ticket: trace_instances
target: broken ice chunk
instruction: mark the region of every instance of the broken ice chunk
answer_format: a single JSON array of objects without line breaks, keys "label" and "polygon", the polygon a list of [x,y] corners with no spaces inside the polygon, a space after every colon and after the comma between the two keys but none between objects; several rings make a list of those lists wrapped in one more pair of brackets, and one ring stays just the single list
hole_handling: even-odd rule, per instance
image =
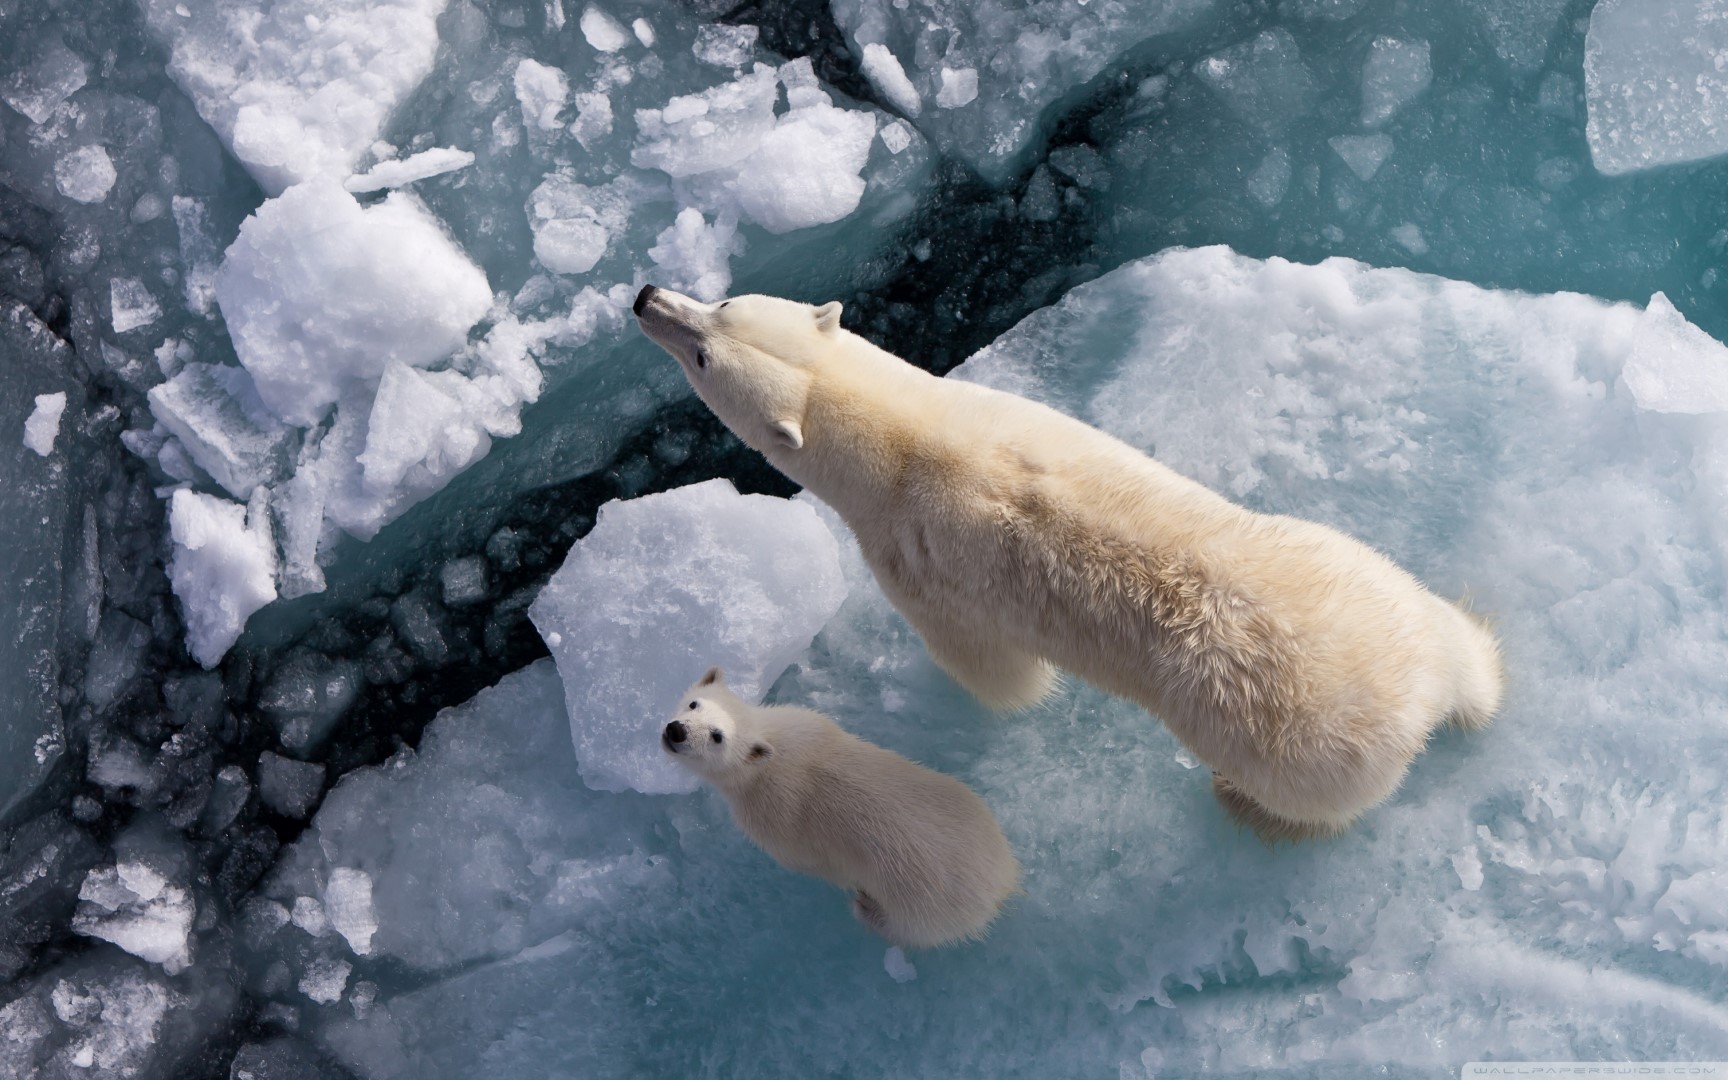
[{"label": "broken ice chunk", "polygon": [[181,603],[186,625],[187,648],[204,668],[213,668],[237,639],[251,614],[277,597],[274,581],[276,558],[268,520],[268,507],[260,488],[247,508],[214,496],[181,489],[172,494],[169,515],[173,551],[168,568],[172,588]]},{"label": "broken ice chunk", "polygon": [[459,607],[475,603],[485,598],[488,593],[485,556],[473,555],[450,561],[443,566],[441,572],[442,595],[446,606]]},{"label": "broken ice chunk", "polygon": [[370,956],[372,938],[378,929],[378,919],[373,900],[373,885],[371,877],[362,870],[348,867],[339,867],[331,871],[324,893],[323,905],[331,927],[345,939],[358,956]]},{"label": "broken ice chunk", "polygon": [[352,963],[339,959],[317,959],[309,962],[298,986],[302,993],[315,1002],[322,1004],[332,1004],[340,1000],[346,988],[348,978],[352,971]]},{"label": "broken ice chunk", "polygon": [[612,133],[614,121],[613,111],[610,99],[604,93],[578,93],[573,99],[578,115],[569,128],[571,134],[585,150],[595,150],[596,144]]},{"label": "broken ice chunk", "polygon": [[555,633],[560,644],[552,649],[562,679],[583,780],[592,788],[662,793],[694,790],[695,779],[665,759],[656,737],[669,703],[710,664],[719,664],[742,697],[754,698],[774,681],[833,614],[847,595],[835,539],[809,506],[766,496],[739,494],[727,480],[716,480],[634,500],[607,503],[592,531],[575,546],[530,609],[530,619],[549,642]]},{"label": "broken ice chunk", "polygon": [[438,43],[437,20],[449,0],[397,0],[278,3],[267,0],[140,0],[148,26],[170,48],[169,74],[268,194],[276,195],[297,182],[319,175],[341,180],[376,140],[394,110],[431,70]]},{"label": "broken ice chunk", "polygon": [[1292,173],[1292,164],[1289,152],[1282,147],[1273,147],[1248,179],[1248,189],[1251,196],[1265,208],[1271,209],[1284,199]]},{"label": "broken ice chunk", "polygon": [[908,77],[897,57],[883,44],[871,43],[864,46],[862,65],[864,75],[883,97],[904,115],[915,118],[921,113],[922,104],[917,89]]},{"label": "broken ice chunk", "polygon": [[1662,292],[1651,297],[1621,374],[1639,407],[1654,412],[1690,414],[1728,412],[1728,348],[1685,319]]},{"label": "broken ice chunk", "polygon": [[1373,42],[1362,72],[1362,93],[1361,122],[1368,127],[1375,127],[1390,119],[1399,109],[1425,91],[1433,80],[1429,44],[1425,41],[1408,42],[1383,36]]},{"label": "broken ice chunk", "polygon": [[631,154],[631,163],[639,167],[659,169],[676,178],[732,166],[751,154],[775,122],[774,109],[779,93],[775,69],[760,65],[750,74],[699,93],[671,98],[662,108],[636,111],[639,139]]},{"label": "broken ice chunk", "polygon": [[136,278],[115,278],[110,281],[111,320],[114,331],[122,334],[154,323],[161,315],[161,308],[143,282]]},{"label": "broken ice chunk", "polygon": [[1384,134],[1367,135],[1342,135],[1334,137],[1328,143],[1358,178],[1364,181],[1371,180],[1394,149],[1393,138]]},{"label": "broken ice chunk", "polygon": [[58,434],[67,399],[64,391],[34,396],[34,410],[25,421],[23,444],[42,457],[48,457],[53,450]]},{"label": "broken ice chunk", "polygon": [[940,70],[941,84],[936,96],[936,104],[943,109],[956,109],[969,104],[978,97],[978,72],[973,68],[952,69],[944,67]]},{"label": "broken ice chunk", "polygon": [[117,180],[117,173],[106,149],[98,145],[88,145],[71,151],[59,158],[54,167],[56,186],[62,195],[79,203],[92,204],[104,201]]},{"label": "broken ice chunk", "polygon": [[578,183],[565,173],[554,173],[547,176],[529,197],[528,208],[536,258],[548,269],[559,274],[587,274],[607,253],[610,245],[624,233],[643,185],[626,175],[602,186],[590,186]]},{"label": "broken ice chunk", "polygon": [[217,296],[240,362],[252,373],[261,399],[282,420],[301,427],[317,423],[350,380],[378,378],[392,362],[424,367],[445,358],[464,344],[468,331],[491,306],[491,293],[485,277],[419,201],[407,192],[394,192],[382,202],[365,209],[337,183],[320,180],[299,185],[267,203],[243,223],[217,277]]},{"label": "broken ice chunk", "polygon": [[345,189],[352,193],[362,193],[387,188],[394,189],[422,180],[468,167],[476,159],[472,152],[443,147],[438,147],[422,151],[404,159],[380,162],[363,174],[348,178],[344,183]]},{"label": "broken ice chunk", "polygon": [[724,297],[731,284],[729,259],[737,249],[736,222],[723,217],[708,225],[699,210],[687,207],[679,213],[673,225],[662,231],[648,252],[649,257],[661,270],[665,287],[685,292],[700,300],[714,302]]},{"label": "broken ice chunk", "polygon": [[[88,82],[88,70],[83,60],[56,37],[37,48],[34,62],[17,69],[0,81],[0,98],[35,124],[43,124],[58,106]],[[15,48],[19,43],[15,37],[11,43]]]},{"label": "broken ice chunk", "polygon": [[223,365],[190,362],[169,381],[151,389],[147,395],[153,416],[179,439],[195,463],[238,500],[249,499],[257,485],[274,483],[288,468],[296,434],[266,410],[246,370]]},{"label": "broken ice chunk", "polygon": [[630,40],[628,33],[617,21],[598,7],[590,5],[585,10],[579,21],[579,27],[584,37],[593,48],[604,53],[612,53],[621,50]]},{"label": "broken ice chunk", "polygon": [[187,889],[171,881],[143,861],[121,861],[117,865],[90,870],[79,893],[80,904],[71,921],[74,932],[109,941],[138,958],[161,965],[166,974],[175,975],[190,965],[190,934],[196,905]]},{"label": "broken ice chunk", "polygon": [[701,62],[717,67],[737,69],[748,62],[753,54],[760,32],[758,27],[751,25],[705,24],[698,28],[692,52]]},{"label": "broken ice chunk", "polygon": [[1585,45],[1584,70],[1588,113],[1587,138],[1595,168],[1609,176],[1728,154],[1728,125],[1723,119],[1728,102],[1728,26],[1718,0],[1602,0],[1592,9]]},{"label": "broken ice chunk", "polygon": [[204,201],[176,195],[171,201],[171,209],[178,233],[183,279],[183,292],[188,310],[203,317],[211,314],[216,302],[215,281],[222,254],[214,238]]},{"label": "broken ice chunk", "polygon": [[525,58],[518,63],[514,76],[514,90],[521,109],[524,126],[531,131],[551,132],[561,127],[558,115],[567,102],[569,91],[568,79],[560,69],[539,63],[533,59]]},{"label": "broken ice chunk", "polygon": [[265,750],[260,756],[258,770],[258,793],[264,804],[278,813],[296,819],[305,819],[321,793],[325,774],[325,766],[318,763],[302,762]]},{"label": "broken ice chunk", "polygon": [[290,659],[272,674],[259,699],[259,707],[275,726],[282,746],[295,753],[304,754],[316,749],[359,694],[361,683],[359,667],[354,660],[330,659],[309,650],[295,651]]},{"label": "broken ice chunk", "polygon": [[1196,76],[1222,99],[1227,107],[1241,119],[1271,134],[1282,130],[1311,107],[1315,94],[1315,82],[1302,60],[1297,43],[1290,32],[1281,28],[1262,32],[1254,38],[1229,47],[1195,65]]}]

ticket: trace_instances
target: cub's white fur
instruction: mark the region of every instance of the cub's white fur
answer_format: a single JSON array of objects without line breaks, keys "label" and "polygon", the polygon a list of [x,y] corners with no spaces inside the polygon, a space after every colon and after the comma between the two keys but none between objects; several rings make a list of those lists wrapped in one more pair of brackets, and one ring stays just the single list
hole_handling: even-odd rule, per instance
[{"label": "cub's white fur", "polygon": [[838,303],[814,307],[760,295],[707,304],[650,287],[636,301],[647,334],[677,359],[696,392],[735,434],[839,512],[849,525],[885,594],[923,637],[935,660],[984,702],[1003,709],[1031,705],[1051,691],[1057,666],[1145,706],[1214,769],[1214,790],[1226,810],[1270,839],[1341,830],[1392,793],[1431,732],[1450,717],[1467,727],[1484,727],[1498,708],[1503,682],[1496,641],[1484,626],[1375,551],[1324,525],[1247,511],[1081,421],[1012,394],[930,375],[840,328]]},{"label": "cub's white fur", "polygon": [[662,747],[724,795],[741,830],[784,866],[820,877],[852,891],[854,915],[892,944],[903,947],[931,947],[982,936],[1005,899],[1018,889],[1019,866],[988,806],[964,784],[847,733],[830,718],[805,708],[749,705],[729,689],[717,667],[692,686],[662,733]]}]

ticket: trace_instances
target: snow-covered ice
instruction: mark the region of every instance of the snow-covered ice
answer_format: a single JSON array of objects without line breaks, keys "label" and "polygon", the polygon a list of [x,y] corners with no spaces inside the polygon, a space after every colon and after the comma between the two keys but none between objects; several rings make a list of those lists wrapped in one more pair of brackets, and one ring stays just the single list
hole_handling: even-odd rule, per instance
[{"label": "snow-covered ice", "polygon": [[25,421],[23,444],[42,458],[52,453],[59,433],[62,418],[66,405],[66,395],[64,391],[35,395],[33,409]]},{"label": "snow-covered ice", "polygon": [[565,675],[566,701],[583,780],[596,789],[658,793],[694,791],[695,778],[666,759],[656,737],[680,694],[710,666],[721,666],[735,691],[748,699],[766,690],[840,605],[845,595],[833,534],[806,506],[762,495],[740,495],[728,481],[718,480],[604,506],[594,530],[576,544],[528,612]]},{"label": "snow-covered ice", "polygon": [[249,507],[213,496],[182,489],[173,493],[168,514],[174,550],[168,568],[175,595],[180,599],[186,625],[186,643],[193,656],[206,668],[214,667],[240,634],[251,614],[275,598],[276,555],[262,489],[255,493]]},{"label": "snow-covered ice", "polygon": [[1728,154],[1728,26],[1728,16],[1719,0],[1600,0],[1591,12],[1583,66],[1589,113],[1587,133],[1592,160],[1601,172],[1612,175]]},{"label": "snow-covered ice", "polygon": [[475,155],[468,151],[450,147],[435,147],[414,154],[406,158],[379,162],[364,173],[350,177],[344,181],[345,189],[353,193],[363,193],[388,188],[393,189],[465,168],[474,163]]}]

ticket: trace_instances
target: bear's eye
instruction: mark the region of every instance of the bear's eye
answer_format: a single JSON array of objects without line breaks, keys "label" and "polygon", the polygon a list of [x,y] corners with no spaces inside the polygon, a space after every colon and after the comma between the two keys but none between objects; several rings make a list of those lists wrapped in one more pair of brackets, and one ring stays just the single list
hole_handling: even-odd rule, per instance
[{"label": "bear's eye", "polygon": [[691,701],[688,706],[689,710],[694,710],[698,708],[698,702],[694,701]]},{"label": "bear's eye", "polygon": [[696,364],[699,369],[705,369],[708,363],[708,358],[705,350],[698,348],[695,355]]},{"label": "bear's eye", "polygon": [[712,732],[710,737],[712,742],[718,744],[723,742],[723,737],[722,733],[718,731]]}]

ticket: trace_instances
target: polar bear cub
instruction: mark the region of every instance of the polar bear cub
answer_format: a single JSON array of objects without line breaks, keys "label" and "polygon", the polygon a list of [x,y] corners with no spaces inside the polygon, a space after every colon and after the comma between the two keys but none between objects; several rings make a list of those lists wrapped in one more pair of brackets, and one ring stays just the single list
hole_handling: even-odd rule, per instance
[{"label": "polar bear cub", "polygon": [[1060,667],[1146,707],[1214,771],[1214,792],[1227,811],[1271,840],[1334,833],[1392,794],[1432,731],[1450,718],[1469,728],[1487,725],[1502,698],[1498,645],[1486,627],[1371,548],[1326,526],[1246,510],[1082,421],[1013,394],[931,375],[841,328],[839,303],[812,306],[760,295],[707,304],[649,285],[634,304],[643,331],[677,360],[696,393],[739,438],[842,515],[886,596],[922,636],[934,659],[985,704],[1024,708],[1046,696]]},{"label": "polar bear cub", "polygon": [[980,937],[1019,884],[1020,868],[989,807],[963,783],[849,734],[828,717],[804,708],[747,704],[727,687],[720,669],[712,668],[690,689],[661,735],[663,749],[724,795],[741,830],[783,866],[817,876],[851,891],[854,916],[892,944],[901,947],[932,947]]}]

